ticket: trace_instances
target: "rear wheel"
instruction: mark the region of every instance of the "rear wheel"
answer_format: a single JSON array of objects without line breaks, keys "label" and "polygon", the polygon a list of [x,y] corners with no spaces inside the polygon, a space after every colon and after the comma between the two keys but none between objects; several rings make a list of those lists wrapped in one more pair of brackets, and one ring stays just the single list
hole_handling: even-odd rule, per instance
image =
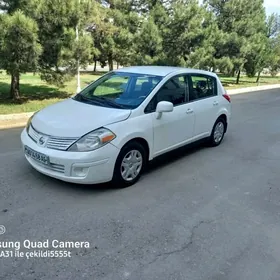
[{"label": "rear wheel", "polygon": [[128,187],[134,184],[139,180],[146,165],[147,159],[147,154],[144,148],[140,143],[136,142],[131,142],[123,147],[117,159],[115,166],[113,180],[113,184],[117,187]]},{"label": "rear wheel", "polygon": [[219,118],[216,122],[214,126],[209,140],[209,144],[214,147],[220,145],[224,137],[226,129],[226,123],[224,119],[223,118]]}]

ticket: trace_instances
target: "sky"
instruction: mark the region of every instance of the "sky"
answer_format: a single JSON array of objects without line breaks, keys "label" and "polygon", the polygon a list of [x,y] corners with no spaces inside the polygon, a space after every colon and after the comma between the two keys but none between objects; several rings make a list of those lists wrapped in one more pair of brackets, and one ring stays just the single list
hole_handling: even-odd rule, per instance
[{"label": "sky", "polygon": [[[264,0],[264,4],[266,9],[267,14],[269,15],[273,13],[277,13],[280,14],[280,0]],[[202,1],[204,0],[199,0],[200,3],[204,2]],[[252,0],[253,3],[254,0]]]},{"label": "sky", "polygon": [[276,12],[274,13],[279,13],[280,15],[280,0],[264,0],[265,5],[267,13],[268,14],[270,14]]},{"label": "sky", "polygon": [[[280,14],[280,0],[264,0],[264,4],[266,9],[267,14],[269,15],[273,13],[277,13]],[[200,3],[204,2],[202,1],[204,0],[199,0]],[[106,1],[102,0],[103,4],[105,2],[106,4]],[[253,1],[255,0],[251,0]],[[1,3],[1,0],[0,1]]]}]

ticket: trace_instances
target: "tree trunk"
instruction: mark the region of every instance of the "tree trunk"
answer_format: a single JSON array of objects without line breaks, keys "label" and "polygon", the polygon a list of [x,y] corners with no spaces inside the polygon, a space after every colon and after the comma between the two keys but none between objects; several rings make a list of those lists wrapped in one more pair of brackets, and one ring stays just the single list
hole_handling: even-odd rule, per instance
[{"label": "tree trunk", "polygon": [[236,81],[236,84],[239,84],[240,77],[241,71],[239,68]]},{"label": "tree trunk", "polygon": [[109,56],[108,61],[109,67],[109,71],[113,71],[113,60],[111,56]]},{"label": "tree trunk", "polygon": [[257,83],[259,84],[261,73],[263,71],[259,71],[258,74],[256,82]]},{"label": "tree trunk", "polygon": [[19,100],[20,98],[19,80],[19,73],[13,73],[11,77],[11,85],[10,94],[11,98],[15,100]]},{"label": "tree trunk", "polygon": [[231,73],[231,77],[235,77],[235,69],[233,69]]},{"label": "tree trunk", "polygon": [[119,62],[117,62],[117,69],[119,69]]},{"label": "tree trunk", "polygon": [[97,68],[97,60],[95,58],[94,63],[94,72],[96,72]]}]

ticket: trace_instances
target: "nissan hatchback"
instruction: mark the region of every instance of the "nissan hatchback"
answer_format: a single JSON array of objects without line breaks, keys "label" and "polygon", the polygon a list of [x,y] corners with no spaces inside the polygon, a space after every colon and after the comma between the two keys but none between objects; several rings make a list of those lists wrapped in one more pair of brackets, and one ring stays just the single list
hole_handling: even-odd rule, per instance
[{"label": "nissan hatchback", "polygon": [[27,160],[35,169],[44,174],[64,181],[82,184],[94,184],[112,181],[118,186],[123,187],[129,186],[137,182],[148,162],[160,155],[185,145],[205,138],[213,146],[218,146],[222,141],[229,125],[231,114],[231,101],[215,73],[198,70],[173,67],[144,66],[125,68],[107,73],[73,97],[42,109],[31,117],[21,135],[21,139],[25,156]]}]

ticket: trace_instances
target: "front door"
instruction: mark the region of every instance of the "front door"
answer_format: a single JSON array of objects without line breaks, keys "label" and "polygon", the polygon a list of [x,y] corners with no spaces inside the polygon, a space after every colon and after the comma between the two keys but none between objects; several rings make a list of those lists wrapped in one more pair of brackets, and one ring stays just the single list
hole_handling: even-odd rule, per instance
[{"label": "front door", "polygon": [[[193,137],[195,117],[192,105],[188,103],[188,93],[189,89],[188,84],[188,79],[186,75],[180,75],[172,78],[168,81],[165,84],[154,96],[147,108],[152,119],[153,125],[153,134],[154,138],[153,145],[153,156],[157,156],[164,153],[188,143]],[[157,119],[156,106],[161,101],[168,101],[173,103],[174,107],[173,112],[163,113],[161,118]]]}]

